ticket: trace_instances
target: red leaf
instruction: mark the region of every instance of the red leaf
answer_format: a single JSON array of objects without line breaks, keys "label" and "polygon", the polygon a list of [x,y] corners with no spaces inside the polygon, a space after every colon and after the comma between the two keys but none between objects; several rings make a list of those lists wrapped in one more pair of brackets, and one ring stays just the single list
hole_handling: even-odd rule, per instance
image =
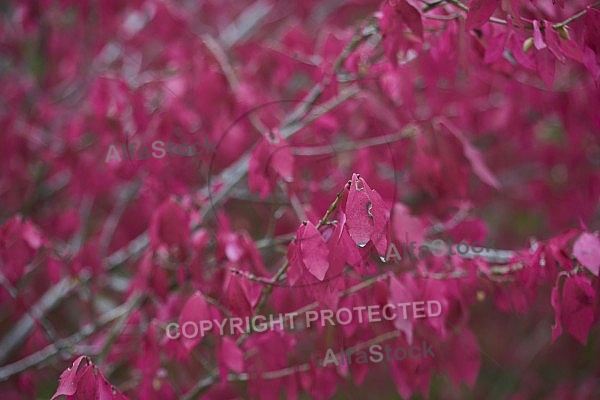
[{"label": "red leaf", "polygon": [[264,136],[260,142],[252,153],[249,164],[248,176],[250,189],[255,192],[258,191],[261,198],[265,198],[271,191],[274,184],[279,177],[286,182],[293,182],[294,158],[291,151],[291,147],[286,141],[282,139],[278,131],[274,130],[272,133],[274,137],[274,143]]},{"label": "red leaf", "polygon": [[123,394],[118,391],[107,381],[105,377],[99,376],[98,382],[98,386],[97,390],[98,400],[128,400]]},{"label": "red leaf", "polygon": [[262,139],[252,153],[249,163],[248,172],[248,183],[249,187],[252,192],[259,192],[259,196],[263,199],[267,197],[271,190],[268,178],[266,174],[266,160],[268,159],[270,151],[270,147],[268,143],[265,139]]},{"label": "red leaf", "polygon": [[464,153],[466,157],[469,161],[473,169],[473,172],[484,182],[496,189],[500,189],[500,184],[496,177],[493,174],[487,167],[480,152],[469,143],[466,141],[463,142],[464,149]]},{"label": "red leaf", "polygon": [[75,394],[77,387],[77,382],[75,381],[80,363],[85,360],[85,365],[91,360],[86,356],[81,356],[74,361],[72,366],[63,372],[60,377],[59,385],[55,394],[51,399],[52,400],[59,396],[64,395],[70,396]]},{"label": "red leaf", "polygon": [[556,31],[557,30],[552,29],[552,24],[545,20],[545,38],[548,48],[559,61],[564,62],[566,61],[566,59],[561,48],[560,42],[563,40]]},{"label": "red leaf", "polygon": [[566,279],[563,289],[562,300],[562,317],[566,330],[584,345],[586,344],[589,331],[594,323],[594,309],[596,294],[588,278],[583,276],[574,276]]},{"label": "red leaf", "polygon": [[537,20],[533,20],[534,33],[533,35],[534,41],[534,45],[536,49],[540,50],[547,47],[547,46],[544,40],[543,35],[540,29],[539,21]]},{"label": "red leaf", "polygon": [[329,250],[323,238],[320,233],[312,223],[309,221],[299,228],[299,233],[298,240],[300,244],[299,248],[301,252],[302,260],[307,270],[320,281],[324,279],[329,267]]},{"label": "red leaf", "polygon": [[500,183],[486,165],[480,152],[474,147],[470,143],[458,129],[447,121],[443,120],[441,121],[454,136],[462,143],[464,155],[470,163],[474,173],[485,183],[497,189],[501,187]]},{"label": "red leaf", "polygon": [[555,63],[556,59],[548,49],[544,49],[537,52],[536,57],[536,68],[538,73],[548,89],[552,89],[555,73]]},{"label": "red leaf", "polygon": [[377,192],[371,189],[363,178],[356,174],[353,174],[346,204],[346,211],[348,231],[354,242],[360,247],[365,247],[370,240],[374,243],[380,256],[384,256],[387,249],[387,212],[384,207],[383,201]]},{"label": "red leaf", "polygon": [[409,28],[414,34],[418,36],[422,39],[423,37],[423,29],[421,15],[419,11],[405,0],[399,0],[391,3],[395,10],[399,15],[402,20]]},{"label": "red leaf", "polygon": [[230,274],[226,286],[227,287],[226,296],[231,308],[240,316],[246,316],[251,315],[253,309],[256,305],[260,296],[260,290],[261,288],[252,282],[238,275]]},{"label": "red leaf", "polygon": [[397,243],[408,242],[407,246],[411,241],[415,241],[417,250],[423,243],[425,236],[425,229],[420,219],[411,215],[410,216],[410,211],[406,206],[401,203],[396,203],[393,208],[392,223],[392,228],[394,233],[394,237]]},{"label": "red leaf", "polygon": [[[363,256],[350,236],[346,224],[345,225],[346,217],[344,213],[340,213],[339,224],[341,226],[339,238],[336,244],[330,248],[330,254],[333,256],[339,256],[341,259],[342,265],[339,266],[341,271],[345,263],[360,271],[363,266]],[[333,264],[331,268],[337,268]]]},{"label": "red leaf", "polygon": [[[380,256],[384,256],[387,252],[389,235],[388,228],[388,223],[389,213],[380,195],[374,190],[369,190],[369,197],[372,203],[372,209],[370,213],[373,217],[373,232],[372,230],[371,240]],[[367,184],[364,185],[369,188]]]},{"label": "red leaf", "polygon": [[162,244],[169,246],[178,245],[184,245],[188,242],[189,226],[189,217],[179,204],[173,200],[168,200],[161,205],[154,214],[150,228],[150,236],[152,245],[155,246]]},{"label": "red leaf", "polygon": [[244,361],[243,352],[236,344],[236,342],[228,337],[224,337],[223,340],[221,350],[221,359],[228,368],[233,371],[237,373],[241,373],[244,368]]},{"label": "red leaf", "polygon": [[2,272],[10,283],[15,284],[22,276],[25,271],[25,267],[37,252],[37,251],[46,241],[40,233],[35,225],[19,216],[14,216],[6,221],[0,228],[0,262],[2,262]]},{"label": "red leaf", "polygon": [[[190,322],[198,328],[199,321],[210,319],[210,315],[207,303],[202,294],[198,290],[188,299],[183,308],[179,318],[179,325],[182,332],[181,338],[182,338],[184,347],[189,351],[199,344],[203,338],[199,332],[194,337],[187,337],[183,335],[184,325],[185,323]],[[192,336],[195,331],[188,327],[185,331],[188,336]],[[189,327],[192,324],[188,324]]]},{"label": "red leaf", "polygon": [[[67,396],[71,399],[73,395],[75,399],[80,399],[85,400],[89,399],[106,400],[127,400],[124,396],[109,383],[103,375],[87,356],[81,356],[74,361],[73,365],[62,373],[56,393],[52,396],[51,400],[53,400],[60,396]],[[84,365],[80,365],[83,360]]]},{"label": "red leaf", "polygon": [[349,234],[356,244],[360,247],[365,247],[370,239],[373,229],[374,222],[369,213],[372,208],[372,204],[367,193],[364,180],[353,174],[346,207],[347,223]]},{"label": "red leaf", "polygon": [[485,49],[485,53],[484,62],[489,63],[497,61],[502,59],[505,49],[508,38],[507,32],[503,32],[493,36],[490,40],[488,44]]},{"label": "red leaf", "polygon": [[600,268],[600,240],[594,235],[588,233],[584,233],[575,241],[573,248],[573,253],[577,260],[591,272],[596,276],[599,276]]},{"label": "red leaf", "polygon": [[474,0],[471,4],[469,10],[466,22],[466,29],[469,30],[476,28],[482,25],[488,21],[498,7],[499,1],[497,0]]}]

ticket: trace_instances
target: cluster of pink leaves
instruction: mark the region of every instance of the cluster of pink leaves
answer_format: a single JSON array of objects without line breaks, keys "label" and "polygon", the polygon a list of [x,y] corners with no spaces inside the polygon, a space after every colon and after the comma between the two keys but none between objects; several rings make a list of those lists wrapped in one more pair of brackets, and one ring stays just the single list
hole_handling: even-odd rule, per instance
[{"label": "cluster of pink leaves", "polygon": [[[156,1],[104,2],[46,1],[9,3],[2,12],[7,22],[0,25],[0,85],[3,94],[0,117],[5,133],[0,182],[3,209],[0,242],[2,267],[0,348],[2,397],[18,399],[41,393],[75,357],[73,367],[62,374],[55,398],[122,398],[102,374],[130,398],[234,398],[245,390],[256,398],[277,399],[281,392],[294,399],[303,391],[322,400],[345,388],[348,375],[357,386],[365,383],[372,364],[321,368],[318,361],[329,347],[358,345],[394,331],[390,344],[403,347],[424,340],[436,340],[436,359],[391,361],[387,375],[404,398],[419,391],[427,395],[433,377],[446,372],[453,383],[475,384],[483,357],[470,326],[471,310],[481,292],[493,298],[497,309],[521,315],[531,309],[545,286],[553,289],[543,302],[554,319],[552,342],[565,331],[583,344],[600,316],[600,241],[581,221],[594,221],[600,193],[600,115],[600,11],[585,1],[508,1],[432,2],[430,7],[413,0],[326,2],[206,1],[196,5]],[[203,338],[170,340],[164,336],[166,323],[306,310],[416,301],[437,300],[444,306],[441,318],[354,323],[345,326],[221,336],[215,331]],[[432,259],[391,267],[380,261],[389,243],[403,241],[406,235],[421,241],[439,232],[454,240],[480,241],[492,232],[516,252],[501,264],[483,259]],[[147,145],[156,140],[190,143],[206,137],[218,144],[217,154],[201,161],[181,157],[105,164],[108,147],[132,141]],[[69,360],[41,370],[36,369],[60,354]],[[236,175],[236,162],[246,159],[243,173]],[[321,218],[341,193],[326,221]],[[529,221],[530,227],[518,228],[513,221]],[[528,235],[542,239],[529,247]]]}]

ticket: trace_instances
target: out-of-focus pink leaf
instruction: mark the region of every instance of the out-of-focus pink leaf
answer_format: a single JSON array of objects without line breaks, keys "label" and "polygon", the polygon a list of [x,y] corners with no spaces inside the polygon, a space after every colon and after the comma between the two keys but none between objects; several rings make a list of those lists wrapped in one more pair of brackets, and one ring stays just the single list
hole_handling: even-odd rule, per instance
[{"label": "out-of-focus pink leaf", "polygon": [[390,2],[395,9],[399,16],[402,20],[409,28],[414,34],[421,38],[423,37],[423,27],[420,12],[405,0],[395,0]]},{"label": "out-of-focus pink leaf", "polygon": [[479,27],[488,21],[498,7],[500,1],[496,0],[473,0],[470,4],[469,10],[466,22],[466,29],[470,30],[471,29]]},{"label": "out-of-focus pink leaf", "polygon": [[534,45],[536,49],[540,50],[547,47],[546,43],[545,43],[543,35],[540,29],[540,25],[538,20],[533,20],[533,24],[534,32],[533,36],[534,40]]},{"label": "out-of-focus pink leaf", "polygon": [[[199,291],[197,291],[188,299],[183,308],[179,318],[179,324],[181,332],[181,336],[184,345],[189,352],[191,350],[202,341],[203,337],[199,331],[197,335],[193,335],[200,321],[210,319],[210,315],[207,302]],[[193,324],[196,328],[193,329],[187,328]],[[183,326],[187,323],[189,324],[185,327]],[[183,334],[185,328],[186,335]],[[194,337],[185,337],[189,335]]]},{"label": "out-of-focus pink leaf", "polygon": [[168,246],[179,245],[183,245],[188,242],[189,228],[189,217],[180,205],[173,200],[168,200],[159,207],[154,214],[150,228],[150,235],[151,241],[154,246],[161,244],[165,244]]},{"label": "out-of-focus pink leaf", "polygon": [[573,246],[573,253],[579,262],[595,275],[599,277],[600,269],[600,239],[589,233],[583,233],[575,242]]},{"label": "out-of-focus pink leaf", "polygon": [[244,362],[243,351],[237,346],[235,341],[228,337],[224,337],[222,342],[221,353],[222,360],[227,367],[231,370],[237,373],[241,373],[244,368]]}]

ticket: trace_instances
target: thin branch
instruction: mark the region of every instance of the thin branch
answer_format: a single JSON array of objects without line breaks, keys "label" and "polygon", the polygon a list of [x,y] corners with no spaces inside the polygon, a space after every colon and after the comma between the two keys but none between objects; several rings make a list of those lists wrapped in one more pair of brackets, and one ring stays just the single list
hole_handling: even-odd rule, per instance
[{"label": "thin branch", "polygon": [[0,367],[0,381],[4,381],[30,368],[44,364],[48,360],[66,349],[70,354],[74,354],[77,347],[84,339],[99,331],[111,322],[123,315],[131,312],[131,309],[135,307],[136,299],[132,297],[128,302],[118,307],[107,312],[98,318],[95,322],[88,324],[83,327],[76,333],[64,339],[58,341],[47,346],[41,350],[13,363]]},{"label": "thin branch", "polygon": [[112,238],[120,220],[128,205],[133,199],[141,187],[141,180],[136,180],[124,189],[119,191],[119,196],[118,201],[111,214],[107,219],[102,231],[99,242],[100,243],[99,254],[102,260],[105,256],[110,244]]},{"label": "thin branch", "polygon": [[259,0],[247,7],[236,20],[227,26],[219,35],[219,41],[229,48],[242,39],[249,36],[251,31],[257,26],[259,22],[267,16],[273,7],[273,4],[265,1]]},{"label": "thin branch", "polygon": [[427,232],[429,234],[435,234],[453,229],[455,227],[461,222],[469,215],[470,211],[470,207],[462,206],[448,221],[444,222],[437,223],[430,227]]},{"label": "thin branch", "polygon": [[[207,47],[212,53],[223,71],[234,96],[239,98],[238,93],[239,80],[231,64],[225,51],[218,41],[208,34],[201,35],[201,37]],[[264,135],[268,129],[256,115],[253,113],[248,117],[251,123],[260,135]]]},{"label": "thin branch", "polygon": [[30,332],[34,329],[36,320],[43,318],[45,314],[53,308],[69,294],[81,282],[77,279],[68,277],[63,279],[53,286],[32,306],[30,311],[23,315],[21,318],[6,336],[0,341],[0,363],[5,362],[16,348],[20,346],[28,337]]},{"label": "thin branch", "polygon": [[337,147],[332,148],[331,146],[319,146],[304,148],[292,148],[292,154],[302,156],[307,156],[326,155],[339,152],[352,151],[358,148],[363,149],[361,148],[374,147],[384,145],[415,136],[415,131],[411,129],[407,129],[389,136],[370,138],[362,141],[345,143]]},{"label": "thin branch", "polygon": [[570,23],[583,16],[587,13],[590,8],[595,8],[599,6],[600,6],[600,1],[597,2],[589,6],[567,19],[559,23],[553,25],[552,27],[553,29],[558,30],[564,27]]},{"label": "thin branch", "polygon": [[102,347],[98,353],[98,357],[96,361],[97,366],[103,362],[110,351],[112,345],[116,339],[118,335],[122,332],[129,317],[132,311],[136,308],[141,304],[142,304],[146,296],[140,293],[135,293],[130,299],[128,303],[131,306],[127,308],[126,312],[119,316],[117,323],[113,325]]},{"label": "thin branch", "polygon": [[[298,372],[305,372],[310,370],[315,365],[322,367],[325,359],[319,359],[313,363],[306,363],[278,370],[265,372],[260,375],[260,379],[270,380],[271,379],[277,379],[294,374]],[[396,331],[387,332],[362,343],[360,343],[345,350],[346,354],[349,356],[356,352],[376,344],[382,343],[386,341],[400,336],[401,331],[395,330]],[[198,392],[202,391],[209,387],[217,381],[217,376],[210,376],[201,381],[198,386]],[[227,379],[230,382],[243,381],[247,381],[250,379],[251,375],[247,373],[242,373],[240,374],[228,374]],[[184,397],[185,400],[190,399],[190,397]]]}]

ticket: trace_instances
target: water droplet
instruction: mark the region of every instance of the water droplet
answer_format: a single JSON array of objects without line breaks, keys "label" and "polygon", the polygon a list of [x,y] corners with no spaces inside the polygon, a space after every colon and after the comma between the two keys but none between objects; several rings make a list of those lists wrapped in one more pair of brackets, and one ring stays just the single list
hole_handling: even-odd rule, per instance
[{"label": "water droplet", "polygon": [[366,246],[367,242],[361,242],[357,244],[359,247],[364,248]]},{"label": "water droplet", "polygon": [[380,258],[380,261],[385,263],[386,262],[387,262],[386,258],[383,256],[378,257]]}]

